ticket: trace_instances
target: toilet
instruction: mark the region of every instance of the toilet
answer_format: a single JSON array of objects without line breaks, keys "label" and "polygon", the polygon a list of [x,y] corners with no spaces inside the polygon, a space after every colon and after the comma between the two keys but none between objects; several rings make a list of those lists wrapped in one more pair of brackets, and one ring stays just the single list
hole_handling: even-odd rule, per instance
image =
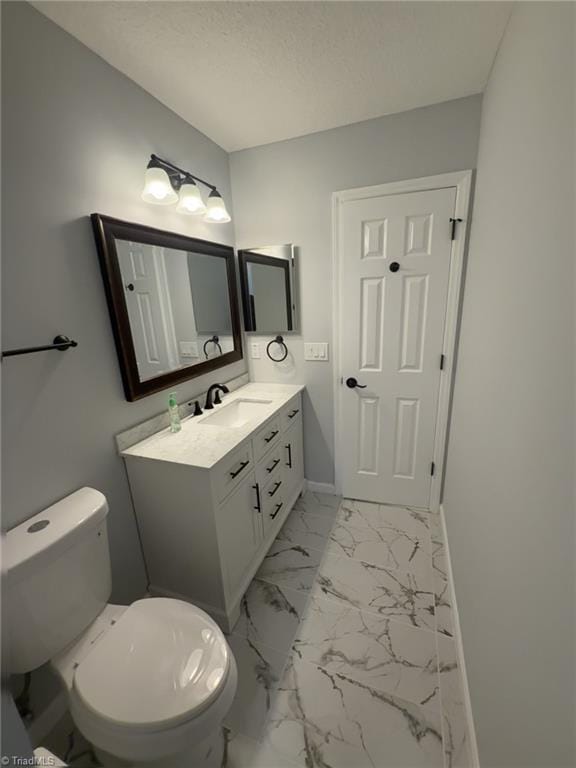
[{"label": "toilet", "polygon": [[111,580],[106,518],[109,505],[101,492],[85,486],[7,533],[4,541],[5,593],[9,638],[9,664],[11,673],[27,673],[49,662],[66,688],[72,717],[79,730],[92,743],[103,765],[168,767],[220,765],[221,725],[232,703],[238,683],[234,657],[219,626],[204,611],[184,601],[167,598],[145,598],[126,606],[110,604]]}]

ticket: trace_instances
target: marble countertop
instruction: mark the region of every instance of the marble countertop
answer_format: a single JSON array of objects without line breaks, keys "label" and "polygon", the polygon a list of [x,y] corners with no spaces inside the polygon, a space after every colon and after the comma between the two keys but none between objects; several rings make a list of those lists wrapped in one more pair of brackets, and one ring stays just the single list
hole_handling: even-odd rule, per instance
[{"label": "marble countertop", "polygon": [[[201,417],[188,417],[182,421],[182,430],[175,434],[166,428],[120,452],[122,456],[143,458],[190,465],[201,468],[211,468],[249,437],[272,417],[297,394],[305,389],[303,385],[296,385],[252,382],[222,397],[222,404],[207,412]],[[250,399],[271,400],[269,404],[263,405],[260,413],[253,419],[239,427],[233,427],[202,423],[209,416],[216,413],[238,399]]]}]

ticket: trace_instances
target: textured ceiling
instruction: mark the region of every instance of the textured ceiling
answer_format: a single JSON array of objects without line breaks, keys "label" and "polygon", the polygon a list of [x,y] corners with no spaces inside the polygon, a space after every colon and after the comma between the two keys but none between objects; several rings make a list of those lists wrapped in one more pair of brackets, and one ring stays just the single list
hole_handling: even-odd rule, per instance
[{"label": "textured ceiling", "polygon": [[277,141],[480,92],[484,87],[510,11],[509,2],[352,2],[94,2],[45,0],[33,3],[35,7],[228,151]]}]

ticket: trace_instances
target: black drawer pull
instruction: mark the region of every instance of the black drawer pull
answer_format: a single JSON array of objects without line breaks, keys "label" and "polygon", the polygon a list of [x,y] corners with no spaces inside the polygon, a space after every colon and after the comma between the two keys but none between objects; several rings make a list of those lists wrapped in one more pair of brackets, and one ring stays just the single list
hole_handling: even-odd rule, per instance
[{"label": "black drawer pull", "polygon": [[274,513],[273,513],[270,514],[271,519],[274,519],[278,514],[283,505],[282,501],[281,503],[277,504]]},{"label": "black drawer pull", "polygon": [[256,492],[256,506],[254,509],[259,513],[261,513],[261,506],[260,493],[259,484],[257,483],[252,487]]},{"label": "black drawer pull", "polygon": [[275,459],[271,466],[266,468],[267,473],[271,473],[280,462],[280,459]]},{"label": "black drawer pull", "polygon": [[292,459],[291,444],[287,444],[285,447],[288,451],[288,461],[286,465],[287,467],[292,468]]},{"label": "black drawer pull", "polygon": [[231,478],[235,478],[237,476],[248,466],[250,462],[248,461],[243,461],[245,462],[241,462],[240,467],[234,472],[232,471],[228,474],[230,474]]},{"label": "black drawer pull", "polygon": [[269,442],[274,439],[274,437],[278,434],[278,430],[274,430],[268,437],[264,439],[266,443],[270,443]]},{"label": "black drawer pull", "polygon": [[299,409],[295,409],[295,410],[288,414],[288,418],[291,419],[295,417],[299,412]]},{"label": "black drawer pull", "polygon": [[270,497],[274,496],[275,494],[278,490],[282,483],[281,481],[277,481],[275,484],[274,488],[270,491],[268,493]]}]

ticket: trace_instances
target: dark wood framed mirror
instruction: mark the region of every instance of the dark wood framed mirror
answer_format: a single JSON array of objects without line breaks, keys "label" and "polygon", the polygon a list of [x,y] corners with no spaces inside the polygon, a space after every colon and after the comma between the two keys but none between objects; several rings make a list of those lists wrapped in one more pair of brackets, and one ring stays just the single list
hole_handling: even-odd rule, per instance
[{"label": "dark wood framed mirror", "polygon": [[245,249],[238,251],[245,328],[247,332],[280,334],[281,333],[298,332],[298,312],[296,258],[296,247],[291,244]]},{"label": "dark wood framed mirror", "polygon": [[242,359],[241,330],[236,282],[234,251],[232,247],[92,213],[92,222],[126,398],[133,401]]}]

